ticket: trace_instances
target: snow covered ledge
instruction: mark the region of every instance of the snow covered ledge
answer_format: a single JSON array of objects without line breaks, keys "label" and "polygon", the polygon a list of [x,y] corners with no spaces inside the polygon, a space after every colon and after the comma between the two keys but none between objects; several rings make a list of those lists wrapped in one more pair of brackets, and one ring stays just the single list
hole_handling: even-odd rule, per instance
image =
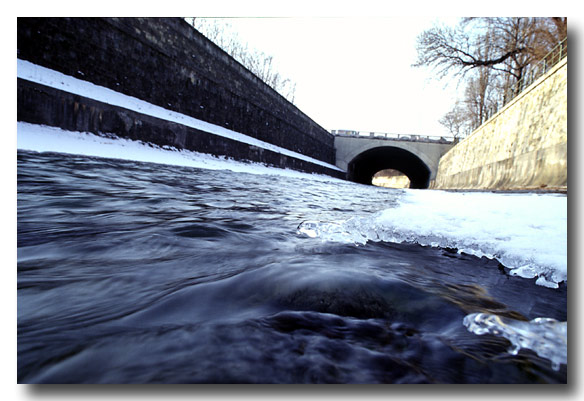
[{"label": "snow covered ledge", "polygon": [[78,155],[118,159],[215,170],[228,170],[236,172],[303,178],[329,182],[340,181],[332,176],[305,173],[294,170],[269,167],[259,163],[240,162],[223,157],[218,157],[207,154],[185,150],[180,150],[169,147],[157,147],[137,141],[120,138],[100,136],[85,132],[67,131],[59,128],[21,122],[17,122],[17,149],[39,152],[54,152]]},{"label": "snow covered ledge", "polygon": [[115,91],[111,89],[94,84],[32,63],[24,60],[17,59],[17,77],[21,79],[52,88],[98,101],[103,103],[122,108],[145,115],[178,124],[241,143],[263,149],[339,172],[344,172],[336,166],[275,145],[257,139],[244,134],[179,113]]}]

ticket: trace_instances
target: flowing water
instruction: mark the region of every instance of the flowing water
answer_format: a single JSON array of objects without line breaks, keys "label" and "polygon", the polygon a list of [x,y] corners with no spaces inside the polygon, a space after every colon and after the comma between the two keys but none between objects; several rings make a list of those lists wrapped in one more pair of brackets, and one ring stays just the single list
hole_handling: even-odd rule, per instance
[{"label": "flowing water", "polygon": [[[318,240],[299,228],[306,221],[341,221],[395,207],[404,191],[312,179],[240,173],[49,153],[18,151],[18,381],[22,383],[556,383],[566,383],[568,369],[525,347],[520,350],[509,336],[500,336],[501,321],[525,324],[539,317],[567,321],[567,284],[555,289],[534,285],[534,281],[511,275],[508,269],[495,260],[458,253],[455,249],[378,241],[356,244]],[[500,326],[488,329],[495,315]]]}]

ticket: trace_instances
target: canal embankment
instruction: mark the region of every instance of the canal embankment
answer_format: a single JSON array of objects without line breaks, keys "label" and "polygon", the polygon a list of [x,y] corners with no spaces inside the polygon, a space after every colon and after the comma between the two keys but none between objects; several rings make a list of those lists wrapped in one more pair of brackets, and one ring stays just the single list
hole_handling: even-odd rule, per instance
[{"label": "canal embankment", "polygon": [[[19,18],[17,42],[18,73],[17,86],[17,121],[54,127],[73,132],[87,132],[100,135],[114,135],[121,138],[241,160],[261,163],[270,166],[341,177],[345,174],[335,166],[334,137],[242,65],[180,18]],[[32,68],[42,73],[26,75]],[[113,105],[112,98],[123,100]],[[95,97],[106,92],[106,97]],[[127,105],[138,104],[138,108]]]},{"label": "canal embankment", "polygon": [[480,127],[445,154],[440,160],[436,179],[431,184],[431,188],[455,190],[503,190],[508,191],[545,190],[566,192],[568,183],[567,104],[568,92],[567,87],[568,63],[566,57],[538,79]]}]

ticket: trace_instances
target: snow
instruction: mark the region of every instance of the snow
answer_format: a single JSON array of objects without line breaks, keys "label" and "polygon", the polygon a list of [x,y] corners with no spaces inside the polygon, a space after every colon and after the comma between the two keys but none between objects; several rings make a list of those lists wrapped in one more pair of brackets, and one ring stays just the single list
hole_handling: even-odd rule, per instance
[{"label": "snow", "polygon": [[157,106],[137,98],[126,95],[107,88],[90,83],[32,63],[24,60],[17,59],[17,77],[26,80],[109,104],[168,121],[180,124],[216,135],[227,138],[316,164],[338,171],[344,171],[335,166],[301,154],[251,137],[214,124],[208,123],[180,113]]},{"label": "snow", "polygon": [[298,232],[313,238],[317,237],[325,241],[365,244],[369,241],[379,241],[416,243],[427,246],[455,248],[459,252],[498,260],[509,269],[511,274],[526,278],[537,278],[536,284],[557,289],[560,282],[567,281],[567,196],[556,194],[534,194],[430,191],[426,190],[404,190],[405,194],[399,198],[397,207],[386,209],[371,216],[358,217],[338,222],[305,222],[300,225]]},{"label": "snow", "polygon": [[278,175],[292,177],[307,178],[324,181],[342,181],[329,176],[305,173],[293,170],[271,167],[258,163],[240,162],[234,160],[186,150],[179,150],[169,147],[163,148],[141,142],[119,138],[114,135],[100,136],[84,132],[67,131],[58,128],[21,122],[17,122],[17,149],[41,152],[57,152],[71,154],[147,162],[171,165],[249,173],[256,174]]},{"label": "snow", "polygon": [[478,192],[466,193],[457,193],[442,191],[410,191],[403,199],[397,214],[391,209],[385,210],[379,217],[379,223],[385,226],[415,233],[418,237],[430,239],[429,245],[452,245],[463,252],[497,259],[504,265],[512,269],[511,273],[528,278],[539,277],[537,284],[555,287],[558,283],[567,279],[567,196],[554,194],[498,194]]}]

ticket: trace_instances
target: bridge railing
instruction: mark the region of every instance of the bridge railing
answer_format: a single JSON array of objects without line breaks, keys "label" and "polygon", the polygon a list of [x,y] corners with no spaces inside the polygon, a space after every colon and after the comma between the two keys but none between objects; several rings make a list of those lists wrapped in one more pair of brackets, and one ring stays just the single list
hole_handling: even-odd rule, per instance
[{"label": "bridge railing", "polygon": [[441,143],[447,144],[455,142],[455,138],[446,136],[417,135],[409,134],[386,133],[376,132],[353,131],[349,130],[332,130],[331,133],[336,136],[340,136],[362,138],[384,139],[393,140],[418,142]]}]

